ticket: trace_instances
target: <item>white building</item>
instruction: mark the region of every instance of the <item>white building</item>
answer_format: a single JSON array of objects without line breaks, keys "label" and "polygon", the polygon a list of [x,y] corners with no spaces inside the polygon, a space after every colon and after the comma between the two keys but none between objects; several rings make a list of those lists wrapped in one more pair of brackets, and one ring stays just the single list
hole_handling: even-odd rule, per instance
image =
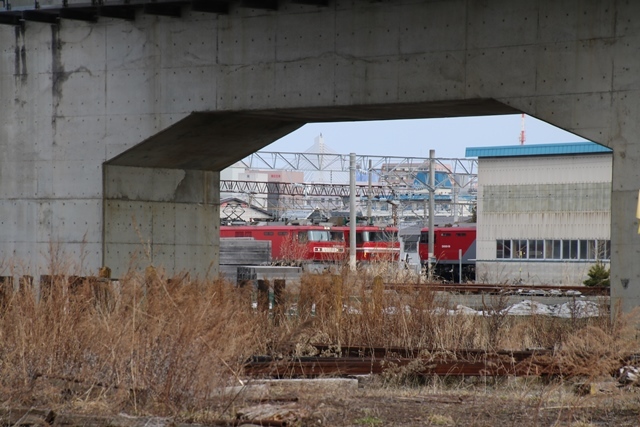
[{"label": "white building", "polygon": [[477,281],[488,283],[578,285],[586,279],[588,270],[597,262],[609,263],[610,247],[612,154],[610,149],[591,142],[475,148],[467,148],[466,157],[478,157],[477,240]]}]

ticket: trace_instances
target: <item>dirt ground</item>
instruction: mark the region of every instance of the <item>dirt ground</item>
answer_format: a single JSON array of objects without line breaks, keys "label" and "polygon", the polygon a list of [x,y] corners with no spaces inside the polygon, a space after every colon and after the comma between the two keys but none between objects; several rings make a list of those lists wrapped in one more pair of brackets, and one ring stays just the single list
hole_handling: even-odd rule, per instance
[{"label": "dirt ground", "polygon": [[[14,411],[13,418],[0,408],[0,424],[16,426],[51,425],[61,427],[83,426],[88,427],[120,426],[193,427],[220,426],[357,427],[461,426],[480,427],[506,426],[523,427],[622,427],[640,426],[640,386],[621,386],[614,378],[603,378],[598,381],[572,380],[546,380],[538,378],[433,378],[419,381],[395,383],[378,375],[354,379],[284,380],[248,381],[243,385],[219,389],[220,396],[211,398],[206,410],[195,412],[183,412],[176,416],[158,416],[146,411],[136,412],[134,407],[115,412],[110,405],[101,405],[99,397],[95,402],[74,398],[59,407],[49,407],[57,415],[51,420],[41,414],[35,423],[28,417]],[[29,412],[48,407],[33,402],[33,406],[22,409]],[[89,390],[81,395],[87,397],[91,394]]]},{"label": "dirt ground", "polygon": [[[559,383],[547,383],[540,380],[508,379],[496,384],[483,384],[474,379],[473,384],[458,380],[448,384],[397,386],[381,384],[362,384],[355,390],[345,390],[337,389],[320,393],[298,393],[294,396],[272,395],[273,401],[252,406],[256,408],[266,405],[283,409],[282,418],[291,420],[288,425],[313,426],[472,426],[480,427],[507,426],[527,427],[532,426],[584,427],[619,426],[640,426],[640,391],[633,387],[623,388],[611,381],[596,383],[593,389],[575,382]],[[251,411],[238,406],[239,414]],[[244,406],[251,407],[250,401],[246,401]]]}]

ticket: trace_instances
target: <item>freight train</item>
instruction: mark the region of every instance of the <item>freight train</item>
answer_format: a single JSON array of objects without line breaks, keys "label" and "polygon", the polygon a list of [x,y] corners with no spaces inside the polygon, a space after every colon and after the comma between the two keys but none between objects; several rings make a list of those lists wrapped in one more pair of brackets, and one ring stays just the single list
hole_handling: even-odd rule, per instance
[{"label": "freight train", "polygon": [[[221,226],[220,231],[221,238],[252,238],[258,240],[267,240],[271,242],[271,259],[273,263],[292,264],[303,262],[329,262],[338,263],[348,261],[349,257],[350,227],[310,225],[282,225],[276,226],[266,225],[254,226],[231,226]],[[365,226],[357,226],[356,231],[356,261],[360,262],[381,261],[399,261],[400,245],[397,228],[389,227]]]},{"label": "freight train", "polygon": [[[345,226],[300,225],[234,225],[221,227],[220,234],[222,238],[252,238],[256,240],[267,240],[271,242],[271,259],[274,263],[291,265],[306,262],[325,263],[343,263],[349,260],[350,227]],[[435,276],[452,281],[475,281],[476,235],[476,227],[436,227],[434,231],[434,252],[432,260],[432,272]],[[389,261],[399,261],[400,245],[397,228],[359,225],[356,229],[356,262]],[[428,228],[422,228],[418,244],[418,255],[425,272],[429,261],[429,237]]]}]

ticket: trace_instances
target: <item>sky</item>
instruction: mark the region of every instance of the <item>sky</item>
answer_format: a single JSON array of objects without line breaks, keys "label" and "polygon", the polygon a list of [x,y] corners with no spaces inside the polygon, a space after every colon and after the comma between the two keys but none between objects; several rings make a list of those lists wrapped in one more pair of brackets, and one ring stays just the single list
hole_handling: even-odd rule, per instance
[{"label": "sky", "polygon": [[[354,153],[362,155],[413,157],[429,157],[429,150],[434,149],[436,158],[464,158],[466,147],[479,147],[513,145],[518,145],[522,126],[521,114],[511,115],[457,118],[381,121],[308,124],[264,148],[260,151],[277,152],[304,152],[314,144],[315,138],[322,134],[325,145],[338,154]],[[585,141],[585,139],[530,116],[525,116],[525,144],[541,144]]]}]

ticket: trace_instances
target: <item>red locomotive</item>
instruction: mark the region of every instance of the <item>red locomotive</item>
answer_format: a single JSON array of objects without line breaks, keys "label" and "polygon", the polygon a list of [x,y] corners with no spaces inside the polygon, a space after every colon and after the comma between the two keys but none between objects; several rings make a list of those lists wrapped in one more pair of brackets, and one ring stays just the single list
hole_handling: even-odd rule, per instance
[{"label": "red locomotive", "polygon": [[[356,226],[356,261],[360,262],[379,261],[398,261],[400,253],[400,242],[398,236],[398,229],[394,227],[362,226]],[[344,233],[347,250],[350,240],[350,227],[345,226],[343,227],[334,227],[333,229]]]},{"label": "red locomotive", "polygon": [[[462,268],[462,276],[463,280],[475,280],[476,250],[476,227],[436,227],[434,230],[434,263],[433,267],[435,275],[450,280],[458,280],[460,272],[460,265]],[[419,257],[422,264],[427,265],[429,258],[429,228],[422,228],[418,247]]]},{"label": "red locomotive", "polygon": [[[349,251],[350,231],[349,227],[340,227],[308,225],[274,226],[269,225],[253,226],[241,225],[239,226],[221,226],[219,235],[223,238],[236,238],[245,237],[260,240],[270,240],[272,245],[272,261],[285,263],[309,261],[314,262],[347,262],[349,258]],[[356,231],[356,260],[360,262],[377,261],[395,261],[399,260],[400,246],[397,227],[357,226]]]},{"label": "red locomotive", "polygon": [[[294,225],[283,226],[262,225],[241,225],[237,226],[221,226],[219,235],[223,238],[237,238],[241,237],[271,241],[272,247],[271,262],[295,263],[306,262],[323,262],[344,263],[349,261],[350,228],[346,226]],[[437,227],[434,231],[434,248],[433,271],[435,275],[444,279],[458,281],[461,267],[463,280],[475,280],[476,234],[476,227]],[[383,261],[399,261],[400,243],[398,236],[398,229],[394,227],[356,226],[356,260],[360,262]],[[422,228],[418,246],[418,254],[421,262],[425,267],[428,262],[429,239],[428,228]]]},{"label": "red locomotive", "polygon": [[303,261],[326,262],[338,262],[343,260],[345,256],[345,242],[343,233],[332,231],[330,227],[318,226],[272,226],[268,225],[260,226],[243,225],[241,226],[221,226],[220,231],[221,238],[231,238],[248,237],[257,240],[266,240],[271,241],[271,258],[273,262],[298,262]]}]

